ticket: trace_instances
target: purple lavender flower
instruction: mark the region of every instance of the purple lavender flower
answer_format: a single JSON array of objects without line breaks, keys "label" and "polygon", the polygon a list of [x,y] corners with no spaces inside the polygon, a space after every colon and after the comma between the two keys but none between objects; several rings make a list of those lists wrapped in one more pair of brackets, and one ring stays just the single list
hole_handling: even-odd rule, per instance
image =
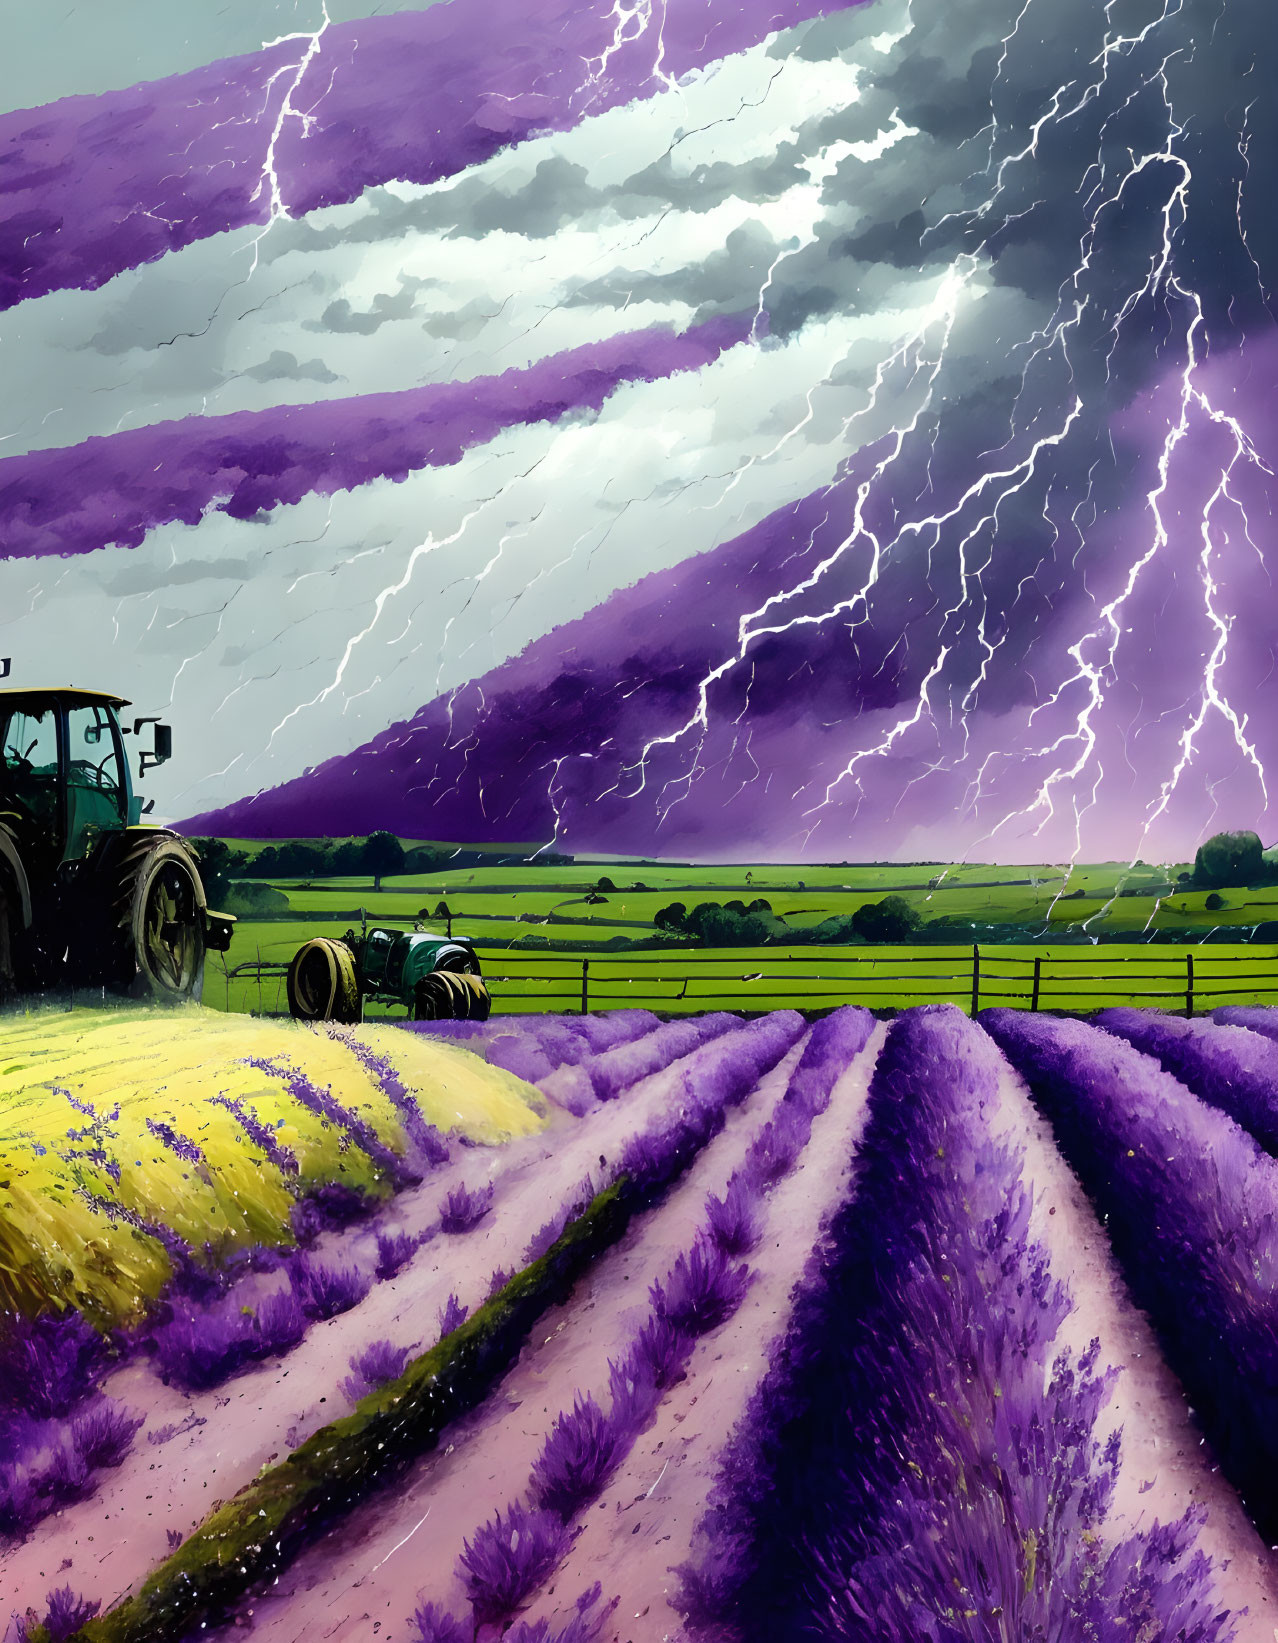
[{"label": "purple lavender flower", "polygon": [[417,1627],[417,1643],[474,1643],[474,1621],[461,1621],[431,1601],[419,1606],[411,1622]]},{"label": "purple lavender flower", "polygon": [[1135,1048],[1154,1057],[1171,1074],[1203,1100],[1225,1112],[1254,1136],[1270,1155],[1278,1154],[1278,1044],[1257,1032],[1212,1021],[1188,1020],[1131,1009],[1111,1009],[1097,1014],[1093,1023],[1128,1040]]},{"label": "purple lavender flower", "polygon": [[452,1333],[464,1323],[469,1314],[455,1293],[450,1293],[447,1302],[438,1314],[439,1328],[441,1339]]},{"label": "purple lavender flower", "polygon": [[1172,1368],[1183,1383],[1224,1470],[1270,1541],[1278,1532],[1278,1306],[1272,1274],[1278,1271],[1278,1163],[1223,1112],[1196,1097],[1152,1059],[1107,1031],[1083,1023],[1001,1010],[986,1012],[980,1020],[1020,1070],[1053,1127],[1058,1145],[1106,1220],[1110,1241],[1134,1298],[1150,1317]]},{"label": "purple lavender flower", "polygon": [[370,1124],[337,1100],[329,1089],[321,1089],[301,1071],[292,1067],[283,1058],[279,1064],[264,1058],[246,1058],[246,1064],[284,1082],[292,1098],[326,1122],[346,1132],[366,1154],[377,1170],[397,1187],[417,1184],[423,1177],[381,1140]]},{"label": "purple lavender flower", "polygon": [[[50,1643],[64,1643],[99,1613],[100,1601],[80,1598],[68,1585],[49,1592],[46,1600],[48,1607],[42,1624]],[[18,1621],[19,1643],[25,1643],[31,1634],[24,1621]]]},{"label": "purple lavender flower", "polygon": [[377,1250],[376,1275],[379,1280],[388,1280],[393,1277],[406,1265],[418,1248],[420,1240],[414,1235],[399,1228],[393,1231],[378,1233],[376,1238]]},{"label": "purple lavender flower", "polygon": [[310,1245],[325,1232],[343,1230],[369,1215],[377,1205],[375,1199],[342,1182],[321,1182],[312,1187],[293,1205],[290,1215],[292,1230],[299,1244]]},{"label": "purple lavender flower", "polygon": [[377,1054],[348,1028],[330,1027],[330,1031],[344,1042],[364,1068],[372,1075],[398,1113],[406,1135],[419,1161],[428,1168],[435,1168],[449,1159],[449,1145],[439,1131],[424,1118],[418,1103],[388,1059]]},{"label": "purple lavender flower", "polygon": [[654,1315],[636,1334],[629,1348],[620,1359],[609,1364],[613,1416],[618,1427],[637,1435],[645,1426],[658,1405],[663,1392],[682,1378],[693,1346],[692,1337],[678,1329],[666,1318]]},{"label": "purple lavender flower", "polygon": [[195,1165],[205,1162],[204,1153],[196,1143],[182,1136],[165,1122],[147,1118],[146,1123],[148,1128],[157,1139],[183,1161]]},{"label": "purple lavender flower", "polygon": [[741,1256],[749,1253],[757,1247],[762,1234],[762,1219],[755,1186],[743,1172],[737,1172],[730,1180],[722,1197],[708,1196],[706,1204],[708,1230],[716,1246],[727,1255]]},{"label": "purple lavender flower", "polygon": [[188,1303],[174,1302],[169,1320],[156,1328],[152,1338],[159,1372],[166,1382],[171,1380],[189,1390],[204,1390],[217,1385],[248,1363],[255,1354],[256,1339],[251,1315],[237,1310],[191,1307]]},{"label": "purple lavender flower", "polygon": [[278,1291],[264,1298],[257,1307],[253,1319],[253,1329],[256,1342],[255,1356],[284,1356],[303,1339],[308,1325],[308,1320],[296,1293],[291,1289]]},{"label": "purple lavender flower", "polygon": [[440,1226],[445,1233],[456,1234],[471,1230],[488,1214],[492,1206],[494,1191],[493,1183],[489,1182],[471,1192],[463,1183],[454,1187],[445,1198],[441,1207]]},{"label": "purple lavender flower", "polygon": [[105,1341],[77,1312],[43,1313],[33,1319],[12,1311],[0,1314],[0,1410],[22,1410],[34,1416],[63,1416],[98,1382],[105,1362]]},{"label": "purple lavender flower", "polygon": [[650,1290],[655,1315],[686,1336],[696,1337],[720,1326],[740,1305],[752,1276],[746,1266],[733,1266],[721,1248],[701,1234],[690,1250],[680,1256],[664,1281],[653,1284]]},{"label": "purple lavender flower", "polygon": [[568,1521],[580,1508],[598,1495],[623,1455],[622,1431],[612,1418],[605,1414],[592,1395],[577,1396],[572,1409],[558,1415],[532,1471],[532,1493],[537,1504]]},{"label": "purple lavender flower", "polygon": [[749,1148],[744,1167],[747,1174],[762,1189],[772,1186],[793,1169],[810,1135],[811,1117],[797,1106],[787,1107],[783,1105],[772,1120],[765,1124]]},{"label": "purple lavender flower", "polygon": [[477,1621],[481,1624],[506,1618],[547,1579],[567,1550],[572,1537],[555,1514],[516,1503],[484,1524],[465,1545],[456,1569],[473,1605]]},{"label": "purple lavender flower", "polygon": [[357,1403],[370,1392],[398,1379],[402,1375],[409,1356],[409,1348],[396,1346],[385,1339],[372,1342],[360,1353],[351,1356],[348,1362],[353,1373],[342,1382],[343,1389],[352,1403]]},{"label": "purple lavender flower", "polygon": [[1055,1345],[1070,1299],[1028,1234],[1030,1202],[1018,1153],[992,1141],[984,1112],[997,1097],[1001,1061],[978,1029],[950,1008],[909,1011],[894,1023],[876,1067],[854,1198],[837,1213],[801,1284],[791,1325],[725,1454],[681,1582],[680,1606],[695,1626],[732,1626],[748,1643],[781,1635],[878,1636],[958,1639],[956,1610],[977,1621],[995,1614],[1010,1636],[1132,1635],[1138,1613],[1175,1623],[1149,1632],[1221,1643],[1223,1624],[1186,1527],[1108,1542],[1102,1531],[1114,1487],[1119,1444],[1097,1432],[1113,1376],[1098,1372],[1095,1346],[1077,1359]]},{"label": "purple lavender flower", "polygon": [[614,1598],[606,1605],[601,1603],[601,1585],[597,1583],[578,1598],[575,1607],[577,1612],[563,1625],[553,1630],[550,1621],[543,1619],[534,1622],[520,1621],[506,1634],[504,1643],[596,1643],[607,1621],[618,1606],[620,1599]]},{"label": "purple lavender flower", "polygon": [[302,1306],[309,1314],[321,1319],[327,1319],[349,1310],[365,1297],[371,1287],[372,1278],[356,1266],[331,1266],[324,1263],[308,1261],[302,1269]]},{"label": "purple lavender flower", "polygon": [[252,1114],[242,1100],[222,1095],[212,1097],[212,1104],[220,1106],[232,1114],[249,1140],[264,1154],[269,1162],[282,1173],[295,1175],[299,1173],[298,1161],[292,1153],[277,1142],[272,1131]]},{"label": "purple lavender flower", "polygon": [[86,1408],[77,1412],[70,1420],[71,1443],[88,1469],[119,1466],[131,1447],[136,1433],[144,1421],[144,1416],[132,1412],[116,1401],[98,1395]]}]

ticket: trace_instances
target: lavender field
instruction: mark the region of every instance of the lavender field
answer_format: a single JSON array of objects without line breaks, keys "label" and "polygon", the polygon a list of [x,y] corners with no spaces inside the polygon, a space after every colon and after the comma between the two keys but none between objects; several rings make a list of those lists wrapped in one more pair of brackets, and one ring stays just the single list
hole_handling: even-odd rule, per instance
[{"label": "lavender field", "polygon": [[[793,1012],[662,1021],[644,1012],[407,1026],[402,1032],[526,1087],[545,1123],[528,1133],[468,1138],[422,1107],[390,1058],[351,1035],[348,1048],[395,1114],[376,1131],[331,1087],[291,1092],[376,1178],[376,1194],[310,1183],[282,1236],[212,1261],[171,1237],[169,1279],[127,1327],[48,1307],[9,1311],[0,1367],[0,1583],[7,1642],[226,1638],[454,1643],[760,1643],[794,1639],[1272,1643],[1278,1623],[1278,1023],[1256,1010],[1191,1022],[1113,1010],[1093,1024],[1001,1010],[971,1020],[945,1005],[882,1021],[848,1007],[810,1025]],[[244,1114],[238,1134],[265,1164],[279,1141]]]}]

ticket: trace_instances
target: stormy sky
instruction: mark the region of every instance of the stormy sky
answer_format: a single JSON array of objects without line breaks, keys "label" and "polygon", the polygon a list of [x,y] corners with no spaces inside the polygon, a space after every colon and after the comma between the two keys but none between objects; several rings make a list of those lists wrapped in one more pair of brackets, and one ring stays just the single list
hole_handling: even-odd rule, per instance
[{"label": "stormy sky", "polygon": [[[16,680],[106,685],[174,719],[178,756],[147,782],[160,813],[233,832],[357,831],[387,824],[410,836],[520,840],[567,848],[812,859],[1182,857],[1215,825],[1265,827],[1277,742],[1273,561],[1275,117],[1262,92],[1278,26],[1260,1],[870,0],[863,4],[499,5],[446,4],[369,16],[242,4],[188,29],[120,4],[110,47],[64,58],[32,31],[13,82],[62,101],[1,116],[9,186],[1,235],[0,602]],[[131,86],[127,36],[146,39]]]}]

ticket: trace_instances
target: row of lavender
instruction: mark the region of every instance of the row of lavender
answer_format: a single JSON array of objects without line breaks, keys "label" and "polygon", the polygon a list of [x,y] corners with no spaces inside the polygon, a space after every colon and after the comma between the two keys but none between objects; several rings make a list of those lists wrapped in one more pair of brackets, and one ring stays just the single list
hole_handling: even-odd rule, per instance
[{"label": "row of lavender", "polygon": [[[1004,1011],[989,1011],[980,1019],[1024,1077],[1054,1130],[1058,1144],[1101,1214],[1129,1289],[1156,1329],[1165,1357],[1183,1384],[1220,1464],[1267,1541],[1278,1539],[1278,1161],[1271,1155],[1278,1140],[1278,1044],[1238,1024],[1196,1023],[1119,1009],[1103,1013],[1094,1025]],[[1268,1016],[1248,1015],[1248,1026],[1267,1026]]]},{"label": "row of lavender", "polygon": [[[374,1225],[375,1257],[370,1265],[342,1251],[341,1234],[361,1230],[384,1204],[337,1184],[324,1184],[299,1195],[292,1214],[293,1248],[251,1248],[221,1259],[191,1250],[165,1226],[138,1223],[137,1231],[164,1244],[174,1276],[141,1329],[105,1338],[74,1311],[38,1317],[8,1316],[0,1335],[0,1536],[21,1536],[50,1512],[93,1494],[95,1474],[123,1461],[143,1419],[99,1390],[105,1375],[129,1359],[147,1358],[161,1377],[189,1390],[208,1390],[254,1362],[281,1358],[299,1344],[313,1323],[355,1307],[376,1281],[392,1278],[433,1236],[467,1233],[485,1217],[492,1204],[492,1182],[471,1188],[462,1182],[441,1199],[436,1225],[417,1237]],[[524,1076],[545,1079],[561,1066],[597,1075],[608,1098],[740,1023],[726,1015],[665,1029],[648,1011],[629,1011],[571,1022],[545,1018],[489,1032],[488,1059]],[[346,1033],[354,1052],[388,1095],[400,1118],[407,1146],[401,1155],[388,1148],[354,1112],[285,1062],[263,1068],[286,1079],[291,1094],[366,1151],[394,1192],[418,1186],[453,1156],[452,1144],[428,1122],[390,1063]],[[294,1179],[298,1162],[242,1103],[229,1103],[249,1146]],[[197,1142],[160,1125],[156,1137],[185,1162],[198,1167],[204,1160]],[[375,1352],[351,1367],[365,1381],[396,1360]],[[576,1199],[559,1207],[559,1225],[570,1213]]]},{"label": "row of lavender", "polygon": [[[510,1643],[586,1643],[598,1636],[614,1605],[604,1605],[599,1585],[581,1594],[571,1621],[554,1633],[546,1621],[512,1623],[513,1617],[551,1577],[571,1547],[581,1515],[600,1494],[654,1416],[666,1392],[684,1375],[697,1342],[718,1330],[739,1306],[755,1275],[748,1260],[762,1240],[767,1196],[796,1166],[808,1142],[814,1119],[828,1108],[835,1082],[853,1056],[865,1047],[873,1022],[867,1011],[847,1008],[824,1020],[813,1030],[772,1117],[759,1126],[723,1193],[707,1197],[702,1226],[662,1279],[650,1286],[650,1312],[608,1367],[608,1392],[578,1389],[571,1405],[552,1420],[524,1493],[482,1524],[466,1544],[456,1571],[470,1603],[464,1615],[427,1599],[413,1617],[420,1643],[471,1643],[481,1628],[506,1629]],[[632,1180],[655,1192],[672,1180],[672,1136],[682,1136],[681,1153],[703,1145],[722,1127],[727,1106],[745,1097],[800,1024],[781,1013],[734,1035],[741,1043],[733,1057],[689,1076],[682,1119],[664,1134],[637,1137],[623,1164]]]},{"label": "row of lavender", "polygon": [[[770,1370],[728,1447],[683,1582],[682,1607],[695,1635],[777,1640],[817,1636],[930,1639],[1176,1637],[1191,1643],[1223,1643],[1233,1629],[1216,1604],[1193,1516],[1135,1533],[1112,1513],[1122,1444],[1102,1418],[1113,1373],[1099,1370],[1096,1343],[1079,1357],[1063,1346],[1060,1330],[1074,1303],[1046,1248],[1030,1236],[1031,1195],[1021,1147],[996,1139],[1002,1061],[990,1037],[949,1007],[929,1007],[896,1019],[876,1066],[853,1194],[830,1224],[800,1287],[790,1328],[774,1348]],[[988,1025],[1011,1052],[1065,1038],[1117,1042],[1102,1032],[1038,1018],[998,1016]],[[1085,1093],[1096,1069],[1075,1059],[1068,1100],[1079,1115],[1104,1102]]]},{"label": "row of lavender", "polygon": [[[751,1151],[747,1168],[717,1208],[726,1216],[717,1237],[707,1232],[670,1275],[660,1313],[616,1368],[614,1409],[605,1421],[595,1400],[583,1400],[564,1419],[539,1471],[536,1509],[518,1503],[475,1538],[475,1613],[501,1609],[505,1594],[519,1593],[556,1547],[562,1553],[571,1537],[554,1510],[573,1516],[567,1501],[591,1487],[574,1466],[591,1449],[600,1488],[671,1382],[676,1381],[694,1341],[737,1302],[747,1275],[725,1259],[729,1244],[745,1246],[758,1232],[747,1199],[765,1190],[791,1167],[805,1139],[810,1119],[795,1106],[767,1125]],[[744,1100],[803,1033],[803,1019],[793,1012],[780,1012],[745,1026],[731,1016],[682,1025],[677,1035],[650,1034],[658,1046],[642,1048],[633,1064],[638,1077],[670,1067],[676,1096],[649,1124],[637,1126],[610,1174],[626,1178],[638,1211],[654,1206],[722,1127],[730,1108]],[[387,1341],[373,1341],[354,1357],[345,1390],[352,1402],[402,1373],[407,1353]],[[523,1262],[543,1253],[601,1183],[586,1180],[532,1237]],[[96,1606],[66,1589],[49,1594],[44,1621],[54,1639],[93,1614]],[[582,1643],[607,1617],[595,1594],[586,1594],[567,1638]],[[439,1320],[439,1338],[461,1325],[467,1314],[453,1297]],[[612,1058],[613,1096],[624,1092],[618,1062]],[[509,1273],[495,1272],[493,1289],[505,1282]],[[612,1046],[582,1059],[614,1055]],[[529,1643],[545,1634],[530,1631]]]}]

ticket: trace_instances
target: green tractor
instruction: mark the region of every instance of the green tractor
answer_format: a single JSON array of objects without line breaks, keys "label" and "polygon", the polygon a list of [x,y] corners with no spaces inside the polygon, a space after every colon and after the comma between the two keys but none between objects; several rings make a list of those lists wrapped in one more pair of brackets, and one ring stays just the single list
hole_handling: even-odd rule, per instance
[{"label": "green tractor", "polygon": [[[189,843],[171,831],[141,822],[146,807],[135,793],[124,739],[154,725],[151,747],[139,752],[139,775],[169,759],[172,751],[171,728],[152,717],[121,723],[120,710],[131,705],[116,695],[92,690],[2,688],[0,692],[0,995],[81,986],[172,1003],[201,997],[206,950],[227,949],[235,919],[209,910],[196,855]],[[0,658],[0,678],[9,670]]]},{"label": "green tractor", "polygon": [[359,935],[349,929],[341,939],[313,938],[300,948],[288,968],[287,989],[290,1011],[297,1020],[353,1023],[361,1019],[363,999],[370,997],[389,1003],[406,1005],[415,1020],[488,1019],[491,1001],[473,945],[467,940],[374,926]]}]

